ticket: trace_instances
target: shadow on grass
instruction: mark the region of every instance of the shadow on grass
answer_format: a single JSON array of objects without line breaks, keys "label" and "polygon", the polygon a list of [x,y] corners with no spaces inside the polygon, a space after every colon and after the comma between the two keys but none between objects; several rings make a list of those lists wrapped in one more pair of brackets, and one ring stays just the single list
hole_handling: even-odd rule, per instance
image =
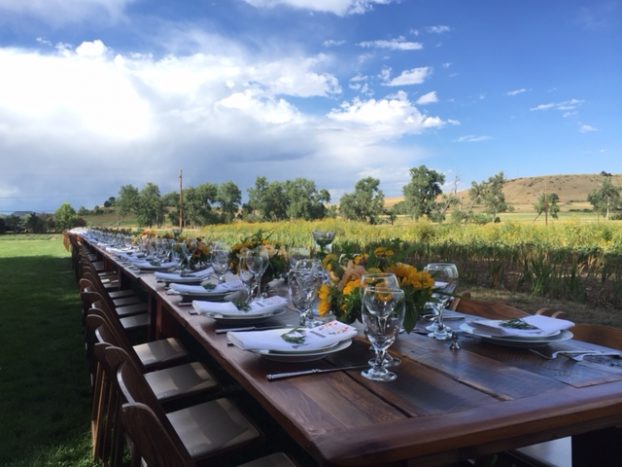
[{"label": "shadow on grass", "polygon": [[90,394],[89,380],[84,353],[79,296],[69,258],[49,256],[0,258],[0,296],[2,301],[0,311],[0,412],[2,419],[0,426],[0,465],[89,465],[88,432],[89,428]]}]

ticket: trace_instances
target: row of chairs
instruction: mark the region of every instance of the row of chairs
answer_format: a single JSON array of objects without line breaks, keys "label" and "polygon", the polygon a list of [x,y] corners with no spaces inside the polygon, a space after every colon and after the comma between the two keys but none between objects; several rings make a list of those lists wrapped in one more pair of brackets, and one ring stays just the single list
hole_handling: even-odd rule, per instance
[{"label": "row of chairs", "polygon": [[[149,324],[149,314],[140,296],[130,289],[122,289],[117,274],[103,270],[104,264],[83,245],[72,241],[79,254],[73,255],[84,308],[83,313],[86,349],[92,373],[93,393],[91,424],[94,457],[105,466],[126,466],[128,453],[131,466],[187,466],[204,465],[258,467],[293,467],[297,465],[289,456],[281,452],[269,453],[266,437],[252,420],[248,418],[228,389],[220,385],[213,371],[200,361],[192,360],[191,354],[180,339],[173,337],[149,341],[147,331]],[[140,319],[142,325],[134,325]]]}]

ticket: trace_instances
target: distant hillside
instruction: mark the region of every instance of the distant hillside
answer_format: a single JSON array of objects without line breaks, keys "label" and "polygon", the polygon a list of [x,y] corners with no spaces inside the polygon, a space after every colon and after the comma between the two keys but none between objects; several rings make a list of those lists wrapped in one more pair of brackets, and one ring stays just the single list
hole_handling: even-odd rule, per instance
[{"label": "distant hillside", "polygon": [[[531,177],[525,177],[508,180],[504,187],[504,193],[507,201],[518,212],[526,212],[533,211],[533,205],[539,195],[545,192],[552,193],[557,193],[560,199],[560,208],[565,211],[572,209],[579,209],[592,208],[587,199],[589,193],[600,186],[603,180],[603,176],[599,174],[581,174],[577,175],[554,175]],[[616,174],[611,177],[612,183],[616,186],[622,186],[622,174]],[[387,207],[392,206],[403,199],[402,197],[386,198]],[[458,193],[459,197],[466,203],[470,202],[467,190]]]}]

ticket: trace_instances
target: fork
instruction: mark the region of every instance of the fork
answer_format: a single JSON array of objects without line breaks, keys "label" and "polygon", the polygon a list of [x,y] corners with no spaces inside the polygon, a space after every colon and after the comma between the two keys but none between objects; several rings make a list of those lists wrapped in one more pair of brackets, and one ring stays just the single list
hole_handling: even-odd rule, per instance
[{"label": "fork", "polygon": [[555,360],[558,356],[563,355],[576,361],[583,361],[585,356],[611,356],[622,357],[622,353],[614,351],[583,350],[564,350],[556,351],[549,355],[543,353],[535,349],[529,349],[529,351],[539,356],[548,360]]}]

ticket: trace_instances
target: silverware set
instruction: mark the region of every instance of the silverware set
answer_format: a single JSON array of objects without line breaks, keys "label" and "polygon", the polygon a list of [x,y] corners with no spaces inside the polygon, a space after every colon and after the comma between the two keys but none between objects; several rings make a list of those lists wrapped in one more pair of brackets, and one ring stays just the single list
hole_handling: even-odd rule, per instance
[{"label": "silverware set", "polygon": [[585,350],[564,350],[556,351],[550,354],[546,354],[535,349],[528,349],[533,353],[545,359],[549,360],[553,360],[560,356],[564,356],[578,362],[583,361],[585,357],[594,356],[609,356],[618,358],[622,358],[622,352],[616,351]]}]

